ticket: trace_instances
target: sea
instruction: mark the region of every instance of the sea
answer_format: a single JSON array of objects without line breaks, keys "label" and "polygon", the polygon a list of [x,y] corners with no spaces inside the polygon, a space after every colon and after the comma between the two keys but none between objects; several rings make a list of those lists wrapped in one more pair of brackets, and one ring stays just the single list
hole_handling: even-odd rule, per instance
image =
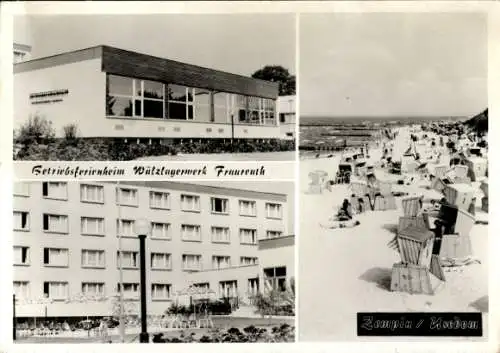
[{"label": "sea", "polygon": [[361,117],[311,117],[305,116],[300,119],[299,149],[303,151],[312,150],[333,150],[338,149],[344,146],[359,146],[371,141],[376,140],[386,130],[401,126],[434,122],[441,121],[459,121],[468,119],[470,117]]}]

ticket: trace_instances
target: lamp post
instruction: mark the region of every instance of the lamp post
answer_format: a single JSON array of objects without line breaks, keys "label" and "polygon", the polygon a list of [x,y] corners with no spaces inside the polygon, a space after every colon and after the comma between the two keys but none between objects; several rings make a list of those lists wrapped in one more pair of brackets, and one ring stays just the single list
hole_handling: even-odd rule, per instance
[{"label": "lamp post", "polygon": [[141,343],[149,343],[149,335],[147,331],[147,306],[146,283],[146,254],[145,243],[147,235],[150,233],[151,225],[149,221],[145,219],[140,219],[135,222],[135,231],[139,238],[140,244],[140,285],[141,293],[140,297],[141,307],[141,331],[139,339]]},{"label": "lamp post", "polygon": [[16,341],[17,337],[16,316],[16,296],[17,295],[13,294],[13,341]]}]

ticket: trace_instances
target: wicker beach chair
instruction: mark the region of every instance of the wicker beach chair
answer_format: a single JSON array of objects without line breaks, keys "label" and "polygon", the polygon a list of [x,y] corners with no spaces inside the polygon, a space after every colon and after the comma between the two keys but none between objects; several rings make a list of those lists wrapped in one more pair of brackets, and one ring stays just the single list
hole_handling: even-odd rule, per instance
[{"label": "wicker beach chair", "polygon": [[410,197],[405,197],[402,201],[403,210],[406,217],[416,217],[419,213],[422,208],[423,204],[423,196],[408,196]]},{"label": "wicker beach chair", "polygon": [[434,177],[439,178],[441,178],[445,176],[448,169],[449,168],[445,165],[436,165],[434,169],[434,174],[433,172]]},{"label": "wicker beach chair", "polygon": [[467,177],[467,175],[469,167],[465,165],[455,165],[454,168],[455,177],[457,178],[461,178],[462,179]]},{"label": "wicker beach chair", "polygon": [[328,173],[324,171],[316,170],[317,171],[310,172],[309,175],[310,180],[308,193],[313,194],[321,194],[324,189],[326,185],[326,181],[328,176]]},{"label": "wicker beach chair", "polygon": [[368,193],[368,187],[366,183],[359,182],[355,181],[352,181],[350,185],[350,188],[352,192],[352,194],[358,197],[363,197],[367,195]]},{"label": "wicker beach chair", "polygon": [[397,209],[395,198],[392,193],[392,184],[388,181],[378,181],[378,193],[374,197],[373,206],[373,210],[381,211],[392,210]]}]

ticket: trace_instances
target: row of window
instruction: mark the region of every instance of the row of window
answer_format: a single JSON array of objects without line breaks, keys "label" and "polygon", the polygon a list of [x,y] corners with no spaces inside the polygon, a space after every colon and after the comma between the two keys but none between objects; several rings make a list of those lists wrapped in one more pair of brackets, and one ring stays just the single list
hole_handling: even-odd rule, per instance
[{"label": "row of window", "polygon": [[239,122],[265,125],[275,125],[275,117],[276,101],[272,99],[267,99],[204,89],[137,79],[107,74],[106,111],[106,116],[187,120],[229,122],[232,116]]},{"label": "row of window", "polygon": [[[43,231],[65,234],[69,233],[68,216],[64,215],[47,214],[43,214]],[[82,235],[101,236],[105,236],[105,219],[100,217],[80,217],[80,231]],[[180,224],[181,241],[202,241],[201,225],[185,224]],[[154,239],[161,239],[168,240],[172,239],[172,228],[170,223],[155,222],[151,222],[151,237]],[[117,236],[128,237],[134,237],[137,235],[135,231],[135,221],[127,219],[118,219],[116,222]],[[211,226],[211,241],[215,243],[231,243],[230,228],[222,226]],[[13,211],[14,230],[21,231],[30,231],[30,213],[21,211]],[[257,229],[239,228],[239,234],[240,244],[257,244]],[[282,232],[275,230],[266,230],[266,238],[274,238],[282,236]]]},{"label": "row of window", "polygon": [[[53,300],[64,300],[69,298],[69,283],[61,281],[43,282],[43,291],[45,297]],[[172,284],[162,283],[151,283],[151,296],[152,300],[168,300],[173,298],[173,291]],[[86,296],[93,297],[102,297],[106,296],[106,290],[105,283],[101,282],[81,282],[81,293]],[[238,296],[237,281],[233,280],[231,281],[223,281],[219,282],[219,295],[221,298],[226,297],[230,298]],[[17,299],[28,299],[30,295],[29,281],[14,281],[14,292]],[[123,295],[125,299],[139,299],[140,283],[131,283],[123,283]],[[259,290],[259,282],[258,278],[252,278],[247,281],[248,288],[247,294],[251,296],[256,295]],[[209,283],[201,283],[193,285],[202,290],[209,290]],[[121,291],[122,286],[118,282],[116,289],[118,293]]]},{"label": "row of window", "polygon": [[[69,267],[69,250],[65,248],[43,248],[43,264],[47,266],[62,267]],[[81,252],[81,266],[84,268],[106,268],[105,250],[97,250],[83,249]],[[168,253],[150,252],[150,263],[151,269],[160,270],[172,270],[172,254]],[[139,253],[136,251],[123,251],[117,253],[117,262],[118,266],[127,269],[139,269]],[[202,256],[198,254],[182,254],[182,270],[191,271],[198,271],[202,270]],[[30,248],[25,246],[14,246],[14,265],[30,265]],[[232,267],[231,256],[221,255],[214,255],[212,258],[212,269],[222,269]],[[239,266],[254,265],[258,263],[257,257],[249,257],[241,256]]]},{"label": "row of window", "polygon": [[[264,268],[264,273],[265,287],[268,289],[277,289],[282,291],[286,290],[287,285],[286,272],[286,267]],[[43,283],[43,292],[45,297],[54,300],[63,300],[69,298],[69,283],[65,281],[51,281]],[[162,283],[151,283],[151,298],[154,300],[167,300],[172,298],[173,292],[172,284]],[[101,282],[81,282],[81,294],[88,296],[105,296],[106,292],[105,283]],[[225,280],[218,283],[219,296],[228,298],[239,297],[237,280]],[[140,283],[130,282],[129,283],[117,284],[117,292],[121,292],[123,286],[123,296],[127,299],[138,299],[139,295]],[[17,299],[30,298],[30,290],[28,281],[13,281],[14,291]],[[256,295],[259,291],[259,278],[251,278],[247,280],[247,295],[251,296]],[[201,290],[210,290],[210,284],[207,282],[203,283],[196,283],[192,286]]]},{"label": "row of window", "polygon": [[[104,187],[100,185],[84,184],[80,184],[80,200],[83,202],[104,203]],[[43,182],[42,187],[42,196],[48,198],[67,200],[68,197],[67,182]],[[139,202],[138,193],[138,189],[121,187],[116,189],[116,204],[123,206],[138,206]],[[171,205],[171,195],[167,192],[149,191],[149,202],[150,208],[163,209],[170,209]],[[180,194],[181,211],[196,212],[201,212],[199,195]],[[211,201],[210,208],[212,213],[221,214],[229,214],[229,199],[215,197],[211,197]],[[239,200],[239,214],[242,216],[256,216],[257,212],[256,201],[244,200]],[[275,203],[266,203],[265,209],[267,218],[271,218],[282,219],[282,205]],[[18,196],[29,196],[29,184],[25,183],[16,183],[14,193]]]},{"label": "row of window", "polygon": [[[68,282],[51,281],[53,282],[43,282],[43,292],[45,297],[54,300],[65,300],[69,298],[69,286]],[[86,296],[104,297],[106,294],[105,283],[99,282],[81,282],[81,293]],[[152,300],[167,300],[171,298],[172,294],[172,285],[163,283],[151,283],[151,296]],[[17,298],[21,299],[30,297],[29,281],[14,281],[14,292]],[[124,292],[124,297],[132,299],[138,297],[138,283],[123,283]],[[121,288],[119,283],[117,286],[117,291],[119,292]]]}]

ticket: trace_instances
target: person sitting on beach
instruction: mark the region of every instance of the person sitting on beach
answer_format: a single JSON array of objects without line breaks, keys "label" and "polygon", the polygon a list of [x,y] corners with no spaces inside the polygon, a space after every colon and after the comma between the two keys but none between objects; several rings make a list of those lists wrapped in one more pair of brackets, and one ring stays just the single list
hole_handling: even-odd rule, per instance
[{"label": "person sitting on beach", "polygon": [[341,221],[345,221],[350,220],[353,218],[352,207],[350,203],[347,199],[344,199],[342,205],[338,211],[336,216],[336,220]]},{"label": "person sitting on beach", "polygon": [[350,202],[345,198],[342,204],[336,215],[335,215],[329,219],[328,223],[324,224],[320,223],[321,227],[329,229],[344,228],[348,228],[356,226],[360,224],[359,220],[354,220],[353,217],[352,207]]}]

